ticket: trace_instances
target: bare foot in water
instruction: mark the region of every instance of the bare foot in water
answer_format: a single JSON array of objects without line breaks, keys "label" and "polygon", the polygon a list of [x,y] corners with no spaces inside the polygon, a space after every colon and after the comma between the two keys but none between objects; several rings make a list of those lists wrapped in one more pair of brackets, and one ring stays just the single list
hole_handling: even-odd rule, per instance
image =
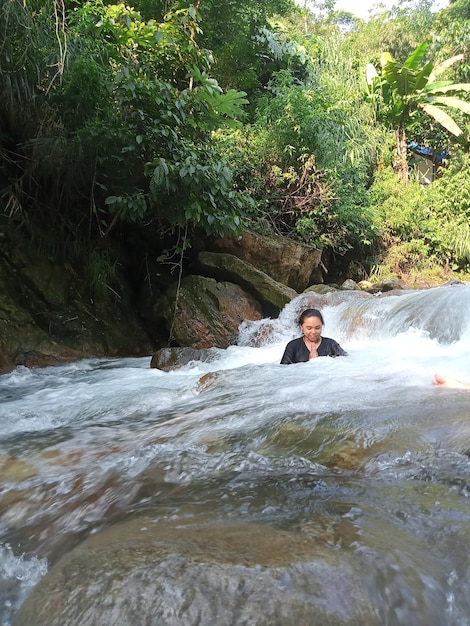
[{"label": "bare foot in water", "polygon": [[446,388],[457,389],[463,389],[470,390],[470,383],[465,383],[461,381],[451,378],[445,377],[438,373],[437,372],[434,376],[432,383],[433,385],[442,387]]}]

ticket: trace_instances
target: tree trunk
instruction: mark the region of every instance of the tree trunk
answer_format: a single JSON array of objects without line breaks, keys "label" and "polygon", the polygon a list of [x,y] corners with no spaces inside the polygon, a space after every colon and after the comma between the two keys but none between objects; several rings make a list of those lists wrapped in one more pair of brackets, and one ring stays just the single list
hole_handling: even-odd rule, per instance
[{"label": "tree trunk", "polygon": [[395,158],[393,164],[394,171],[402,182],[409,182],[409,175],[407,153],[407,149],[406,134],[403,128],[400,127],[395,130],[395,139],[396,143]]}]

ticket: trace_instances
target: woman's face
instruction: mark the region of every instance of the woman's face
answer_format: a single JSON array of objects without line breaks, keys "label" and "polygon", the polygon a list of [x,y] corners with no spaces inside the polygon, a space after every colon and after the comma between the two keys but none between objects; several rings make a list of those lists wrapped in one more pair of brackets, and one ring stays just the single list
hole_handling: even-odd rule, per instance
[{"label": "woman's face", "polygon": [[304,336],[312,343],[318,341],[321,335],[322,331],[322,323],[319,317],[312,316],[304,319],[303,323],[301,324],[301,328]]}]

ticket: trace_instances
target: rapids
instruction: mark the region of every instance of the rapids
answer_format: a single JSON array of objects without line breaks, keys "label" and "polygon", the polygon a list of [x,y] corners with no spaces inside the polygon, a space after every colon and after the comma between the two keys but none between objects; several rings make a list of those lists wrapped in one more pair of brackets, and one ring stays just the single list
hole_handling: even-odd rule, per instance
[{"label": "rapids", "polygon": [[[150,359],[90,359],[62,366],[31,370],[20,367],[0,379],[0,625],[9,626],[30,592],[62,556],[85,540],[124,519],[132,520],[144,515],[165,525],[165,533],[194,519],[210,520],[210,524],[242,523],[316,538],[340,563],[343,556],[353,563],[384,624],[410,626],[465,626],[470,624],[470,460],[470,392],[432,387],[434,371],[470,381],[470,285],[458,285],[375,297],[348,291],[327,295],[303,294],[286,306],[279,318],[241,324],[238,343],[225,350],[213,349],[211,362],[195,362],[169,373],[149,368]],[[299,334],[296,321],[300,312],[311,305],[321,309],[325,320],[324,335],[337,339],[349,356],[284,366],[279,364],[286,342]]]}]

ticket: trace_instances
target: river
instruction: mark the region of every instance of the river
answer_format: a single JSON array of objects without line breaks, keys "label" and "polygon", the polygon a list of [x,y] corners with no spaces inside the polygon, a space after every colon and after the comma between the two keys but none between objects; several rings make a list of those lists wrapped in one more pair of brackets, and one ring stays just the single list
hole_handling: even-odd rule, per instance
[{"label": "river", "polygon": [[[169,606],[151,624],[290,624],[288,599],[296,592],[296,611],[327,606],[336,617],[327,623],[349,624],[340,603],[345,586],[356,584],[375,618],[362,623],[410,626],[465,626],[470,624],[470,461],[470,392],[433,387],[431,383],[435,370],[470,382],[470,285],[455,285],[379,297],[364,297],[354,292],[317,296],[300,296],[285,307],[278,319],[242,324],[238,344],[225,350],[213,349],[210,362],[194,362],[172,373],[150,368],[150,358],[88,359],[57,367],[30,370],[22,367],[0,377],[0,625],[10,626],[38,583],[44,583],[63,557],[121,524],[157,524],[160,542],[167,538],[173,554],[178,552],[172,532],[195,537],[209,527],[214,539],[198,543],[198,563],[204,563],[204,550],[214,562],[227,561],[227,542],[215,538],[229,527],[249,538],[244,574],[254,568],[267,573],[275,549],[277,571],[286,571],[290,579],[282,610],[261,601],[244,608],[248,594],[231,597],[227,581],[224,619],[199,607],[198,619],[181,603],[177,619]],[[325,320],[324,335],[336,339],[348,353],[348,357],[321,358],[295,365],[279,365],[286,342],[299,334],[296,323],[299,312],[312,304],[321,309]],[[313,557],[296,557],[295,548],[279,562],[282,544],[294,546],[299,539],[317,547],[335,590],[326,586],[321,595],[313,584]],[[218,603],[214,589],[203,589],[200,577],[198,593],[207,605]],[[63,618],[63,625],[94,623],[93,618]],[[314,610],[302,623],[315,625]],[[224,565],[228,582],[235,574]],[[183,585],[195,584],[189,574]]]}]

